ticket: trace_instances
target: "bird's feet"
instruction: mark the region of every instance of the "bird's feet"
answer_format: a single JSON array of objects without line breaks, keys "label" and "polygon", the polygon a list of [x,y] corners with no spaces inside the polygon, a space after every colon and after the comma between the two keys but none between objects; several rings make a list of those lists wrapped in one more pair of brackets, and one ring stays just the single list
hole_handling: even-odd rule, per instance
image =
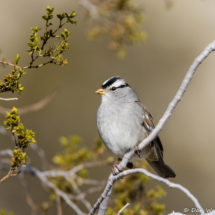
[{"label": "bird's feet", "polygon": [[127,168],[132,169],[134,167],[132,162],[128,162],[126,166]]},{"label": "bird's feet", "polygon": [[[114,162],[112,169],[113,176],[114,175],[116,175],[120,173],[121,172],[123,171],[121,170],[120,169],[118,165],[122,160],[120,157],[118,160]],[[133,167],[133,163],[132,162],[128,162],[126,166],[127,168],[132,169]]]},{"label": "bird's feet", "polygon": [[140,155],[139,144],[137,144],[134,149],[135,149],[135,154],[137,154],[139,158],[141,158]]},{"label": "bird's feet", "polygon": [[119,168],[118,164],[123,160],[120,158],[118,158],[118,160],[114,162],[112,169],[113,176],[114,175],[116,175],[120,173],[121,171]]}]

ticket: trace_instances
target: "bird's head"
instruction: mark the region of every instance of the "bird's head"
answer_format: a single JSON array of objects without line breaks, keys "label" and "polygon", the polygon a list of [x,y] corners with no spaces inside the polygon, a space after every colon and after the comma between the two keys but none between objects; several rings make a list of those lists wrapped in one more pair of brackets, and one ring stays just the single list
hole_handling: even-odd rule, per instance
[{"label": "bird's head", "polygon": [[106,98],[113,101],[117,101],[121,99],[125,99],[130,97],[135,94],[136,96],[136,94],[128,84],[122,79],[118,76],[114,76],[107,80],[102,84],[101,88],[98,89],[95,93],[102,95],[103,98]]}]

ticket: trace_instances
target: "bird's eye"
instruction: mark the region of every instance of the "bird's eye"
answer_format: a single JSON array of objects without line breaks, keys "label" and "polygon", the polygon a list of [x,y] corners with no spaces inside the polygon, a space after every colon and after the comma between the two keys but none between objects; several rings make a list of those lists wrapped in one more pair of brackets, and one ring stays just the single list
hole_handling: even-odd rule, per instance
[{"label": "bird's eye", "polygon": [[111,90],[114,91],[117,89],[116,87],[112,87]]}]

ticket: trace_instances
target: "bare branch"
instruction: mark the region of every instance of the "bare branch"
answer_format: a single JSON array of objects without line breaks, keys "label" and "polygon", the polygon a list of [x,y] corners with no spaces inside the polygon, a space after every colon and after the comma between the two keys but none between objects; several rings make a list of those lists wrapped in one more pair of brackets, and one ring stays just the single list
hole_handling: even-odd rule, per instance
[{"label": "bare branch", "polygon": [[126,207],[130,205],[128,202],[118,213],[117,215],[120,215],[121,213]]},{"label": "bare branch", "polygon": [[19,69],[27,69],[36,68],[36,69],[40,67],[44,66],[48,64],[53,64],[51,63],[58,65],[63,65],[60,63],[58,63],[53,60],[55,59],[51,59],[51,60],[41,64],[34,66],[31,65],[31,64],[28,66],[21,67],[14,64],[8,62],[0,61],[0,64],[12,66],[12,67],[16,66],[18,70]]},{"label": "bare branch", "polygon": [[44,183],[49,187],[54,190],[57,195],[63,198],[66,203],[79,215],[85,215],[85,213],[80,210],[70,199],[67,194],[62,191],[56,187],[53,183],[49,182],[47,178],[43,175],[43,173],[39,171],[35,168],[32,168],[34,171],[37,177]]},{"label": "bare branch", "polygon": [[101,181],[93,179],[87,179],[80,177],[76,175],[73,175],[74,178],[82,184],[95,185],[99,185],[104,186],[106,184],[106,180],[101,180]]},{"label": "bare branch", "polygon": [[[24,108],[19,108],[19,115],[23,115],[31,112],[37,111],[43,108],[53,100],[57,93],[59,89],[57,87],[52,93],[44,98],[38,102],[29,106],[23,107]],[[5,115],[6,113],[11,111],[11,109],[3,108],[5,107],[0,106],[0,114],[1,114]]]},{"label": "bare branch", "polygon": [[[81,194],[76,195],[68,194],[69,198],[72,200],[81,200],[88,196],[89,195],[93,193],[98,192],[104,189],[104,186],[96,186],[98,187],[93,187],[88,189],[87,191],[83,192],[79,193]],[[92,208],[91,206],[90,210]]]},{"label": "bare branch", "polygon": [[[211,52],[215,50],[215,41],[212,42],[212,43],[208,45],[200,55],[196,58],[191,66],[188,71],[178,91],[173,99],[169,105],[166,111],[160,120],[155,128],[146,139],[143,140],[139,145],[139,149],[141,150],[153,141],[161,130],[162,130],[164,126],[170,117],[172,113],[176,106],[182,98],[195,72],[198,67],[203,61]],[[99,209],[98,215],[104,215],[105,211],[106,211],[107,205],[109,199],[109,195],[113,186],[114,182],[113,178],[114,178],[113,174],[111,174],[108,181],[107,185],[103,193],[97,201],[89,214],[91,215],[95,214],[96,210],[100,205],[100,211]],[[131,151],[125,154],[122,160],[118,166],[119,170],[119,171],[116,169],[118,172],[123,170],[126,166],[131,157],[134,155],[134,150],[131,150]],[[201,210],[201,214],[205,214],[203,210]]]},{"label": "bare branch", "polygon": [[[30,146],[33,150],[37,152],[38,156],[40,157],[41,163],[41,168],[42,170],[46,170],[48,166],[48,162],[47,162],[45,154],[43,149],[40,148],[37,144],[31,143]],[[11,134],[11,132],[7,130],[4,126],[0,125],[0,132],[1,134],[10,136],[12,139],[13,141],[14,139],[14,138]],[[2,154],[2,156],[7,154],[11,156],[12,156],[12,150],[10,149],[6,149],[8,150],[1,150],[0,153],[0,157]]]},{"label": "bare branch", "polygon": [[[167,179],[165,179],[159,176],[153,174],[144,169],[138,168],[130,170],[128,170],[124,171],[116,176],[113,177],[114,182],[115,181],[118,180],[123,177],[128,175],[137,173],[141,173],[151,178],[164,183],[171,188],[175,188],[179,189],[187,195],[194,203],[196,207],[197,208],[201,211],[203,211],[203,209],[195,196],[193,196],[189,190],[182,186],[182,185],[171,182]],[[200,213],[203,214],[205,213]]]},{"label": "bare branch", "polygon": [[0,152],[0,156],[5,156],[6,155],[13,156],[12,151],[11,149],[7,149],[5,150],[1,150]]},{"label": "bare branch", "polygon": [[98,19],[98,11],[96,7],[97,6],[95,6],[88,0],[79,0],[79,4],[84,7],[87,11],[89,11],[90,14],[92,18],[97,19]]},{"label": "bare branch", "polygon": [[41,162],[41,168],[42,170],[46,170],[48,166],[48,162],[47,162],[45,154],[43,149],[40,148],[37,144],[31,143],[30,146],[33,150],[37,152],[37,153],[40,158]]},{"label": "bare branch", "polygon": [[34,202],[31,196],[30,192],[29,185],[25,179],[24,180],[24,175],[22,171],[18,176],[20,182],[23,186],[25,188],[26,194],[26,200],[29,205],[32,209],[33,213],[37,212],[39,208],[38,207]]},{"label": "bare branch", "polygon": [[[14,67],[15,65],[16,64],[12,64],[8,62],[0,61],[0,64],[7,65]],[[22,68],[20,67],[16,66],[19,68]]]},{"label": "bare branch", "polygon": [[4,126],[0,125],[0,132],[1,134],[11,136],[12,140],[13,138],[10,131],[5,128]]},{"label": "bare branch", "polygon": [[57,214],[58,215],[62,215],[63,214],[61,204],[61,200],[59,196],[56,198]]},{"label": "bare branch", "polygon": [[0,100],[7,101],[18,100],[18,98],[0,98]]},{"label": "bare branch", "polygon": [[69,171],[69,174],[72,174],[77,172],[85,168],[89,168],[101,166],[105,165],[109,163],[107,160],[103,160],[105,161],[99,161],[87,162],[79,165],[75,167]]}]

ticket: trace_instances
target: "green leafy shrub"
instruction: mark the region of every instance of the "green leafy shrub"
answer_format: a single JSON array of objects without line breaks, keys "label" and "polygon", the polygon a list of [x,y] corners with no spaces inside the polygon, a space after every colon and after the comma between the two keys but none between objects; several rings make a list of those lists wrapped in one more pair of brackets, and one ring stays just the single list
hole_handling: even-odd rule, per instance
[{"label": "green leafy shrub", "polygon": [[118,57],[123,58],[125,55],[125,45],[133,45],[143,41],[146,39],[146,34],[141,28],[142,21],[144,20],[144,15],[141,9],[136,7],[131,0],[113,0],[111,1],[107,0],[101,1],[97,0],[98,1],[94,1],[94,4],[97,9],[99,14],[99,18],[94,20],[93,24],[88,34],[88,39],[93,39],[99,36],[108,36],[110,39],[109,48],[117,53]]}]

